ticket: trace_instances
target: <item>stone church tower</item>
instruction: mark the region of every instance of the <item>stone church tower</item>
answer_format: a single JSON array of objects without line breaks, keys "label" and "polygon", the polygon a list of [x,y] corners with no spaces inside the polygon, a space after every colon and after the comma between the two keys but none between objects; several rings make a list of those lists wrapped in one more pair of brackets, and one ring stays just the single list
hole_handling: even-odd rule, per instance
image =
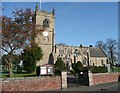
[{"label": "stone church tower", "polygon": [[[53,64],[54,63],[54,59],[52,53],[53,55],[54,45],[54,37],[55,33],[54,29],[55,15],[54,9],[50,12],[39,10],[38,11],[38,6],[36,3],[36,7],[34,19],[37,27],[37,25],[38,25],[45,28],[45,29],[44,31],[40,31],[36,36],[35,39],[35,43],[37,43],[39,47],[41,47],[43,51],[43,59],[38,62],[37,61],[37,65],[41,65],[51,63],[49,64]],[[40,29],[39,26],[38,29]]]}]

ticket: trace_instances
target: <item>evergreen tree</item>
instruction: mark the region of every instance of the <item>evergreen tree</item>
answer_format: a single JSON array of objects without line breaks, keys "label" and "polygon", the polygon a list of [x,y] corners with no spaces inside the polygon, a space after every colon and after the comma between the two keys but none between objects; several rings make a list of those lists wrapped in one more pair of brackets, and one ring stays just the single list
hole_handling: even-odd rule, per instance
[{"label": "evergreen tree", "polygon": [[42,60],[43,54],[41,48],[36,45],[35,45],[31,47],[27,46],[24,50],[24,53],[22,55],[24,70],[28,73],[31,73],[35,71],[36,67],[36,61],[40,60],[41,58]]},{"label": "evergreen tree", "polygon": [[58,58],[55,64],[55,75],[61,75],[61,70],[64,70],[65,68],[65,64],[62,59],[59,58],[59,60]]},{"label": "evergreen tree", "polygon": [[78,61],[75,66],[75,72],[78,73],[82,71],[83,71],[83,66],[81,62],[79,61]]},{"label": "evergreen tree", "polygon": [[55,64],[55,68],[58,70],[64,70],[65,68],[65,64],[62,59],[59,58],[59,60],[58,58]]}]

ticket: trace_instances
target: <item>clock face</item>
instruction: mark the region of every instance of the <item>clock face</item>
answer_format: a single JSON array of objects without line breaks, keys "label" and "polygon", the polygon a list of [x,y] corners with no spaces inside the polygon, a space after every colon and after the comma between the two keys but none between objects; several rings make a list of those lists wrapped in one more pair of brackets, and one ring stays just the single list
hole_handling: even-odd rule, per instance
[{"label": "clock face", "polygon": [[43,34],[43,36],[48,36],[48,32],[46,31],[44,31]]}]

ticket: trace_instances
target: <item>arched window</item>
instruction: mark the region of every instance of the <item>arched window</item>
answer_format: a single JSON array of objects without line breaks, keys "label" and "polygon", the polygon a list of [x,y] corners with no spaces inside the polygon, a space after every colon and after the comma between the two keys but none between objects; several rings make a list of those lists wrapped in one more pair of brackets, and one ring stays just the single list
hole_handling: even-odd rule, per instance
[{"label": "arched window", "polygon": [[47,18],[43,20],[43,27],[48,27],[49,29],[49,18],[48,20]]},{"label": "arched window", "polygon": [[101,63],[102,66],[104,63],[102,58]]}]

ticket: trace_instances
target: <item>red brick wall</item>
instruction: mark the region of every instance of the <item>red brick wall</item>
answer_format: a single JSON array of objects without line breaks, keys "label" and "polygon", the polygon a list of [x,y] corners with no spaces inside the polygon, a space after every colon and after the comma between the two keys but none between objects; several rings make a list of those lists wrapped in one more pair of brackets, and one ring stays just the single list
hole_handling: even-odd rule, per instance
[{"label": "red brick wall", "polygon": [[95,85],[105,83],[118,81],[118,75],[119,77],[118,73],[100,73],[98,74],[93,74],[93,85]]},{"label": "red brick wall", "polygon": [[2,82],[2,90],[5,91],[40,91],[53,90],[57,90],[61,89],[61,77],[53,76],[41,76],[43,77],[38,77],[26,78],[22,78],[16,79],[18,78],[14,79],[4,80]]}]

